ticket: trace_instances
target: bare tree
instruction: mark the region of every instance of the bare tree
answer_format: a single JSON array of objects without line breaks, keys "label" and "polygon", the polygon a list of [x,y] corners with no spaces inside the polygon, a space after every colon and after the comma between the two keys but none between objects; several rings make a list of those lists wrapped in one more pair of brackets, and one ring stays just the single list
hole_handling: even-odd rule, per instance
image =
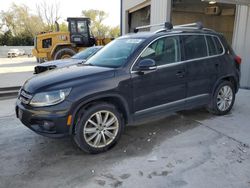
[{"label": "bare tree", "polygon": [[59,1],[57,1],[54,3],[49,3],[49,4],[45,1],[44,1],[41,3],[36,5],[38,15],[45,23],[48,30],[52,30],[52,32],[55,28],[55,22],[59,20],[60,18],[60,5]]},{"label": "bare tree", "polygon": [[1,11],[0,14],[0,19],[1,25],[0,23],[1,28],[5,27],[15,36],[22,35],[26,34],[33,37],[39,32],[44,29],[44,25],[43,20],[42,20],[36,15],[31,14],[29,8],[25,5],[18,5],[14,3],[13,3],[8,11]]}]

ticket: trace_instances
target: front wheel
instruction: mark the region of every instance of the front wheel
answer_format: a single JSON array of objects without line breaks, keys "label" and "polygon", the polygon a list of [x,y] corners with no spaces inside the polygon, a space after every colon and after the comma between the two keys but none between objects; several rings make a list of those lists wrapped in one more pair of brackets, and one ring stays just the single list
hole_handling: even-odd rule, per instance
[{"label": "front wheel", "polygon": [[60,49],[56,52],[54,56],[54,60],[65,59],[67,59],[71,57],[77,53],[71,48],[66,47],[61,49]]},{"label": "front wheel", "polygon": [[231,111],[235,101],[235,89],[232,83],[228,81],[222,81],[217,87],[215,91],[213,97],[212,95],[212,100],[210,105],[208,109],[209,109],[209,111],[217,115],[224,115]]},{"label": "front wheel", "polygon": [[83,111],[83,113],[79,115],[75,128],[74,140],[77,145],[84,151],[90,153],[100,153],[106,151],[116,144],[120,137],[124,127],[124,123],[121,115],[112,104],[102,103],[101,104],[97,104]]}]

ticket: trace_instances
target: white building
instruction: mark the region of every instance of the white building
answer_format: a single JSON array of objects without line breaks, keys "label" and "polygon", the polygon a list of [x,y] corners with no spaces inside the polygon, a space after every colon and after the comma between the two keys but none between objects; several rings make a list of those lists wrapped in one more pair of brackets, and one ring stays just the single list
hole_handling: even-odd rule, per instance
[{"label": "white building", "polygon": [[[235,51],[242,59],[241,74],[242,72],[241,83],[241,87],[250,88],[250,0],[216,0],[218,1],[210,0],[121,0],[121,22],[122,35],[133,31],[135,27],[143,25],[162,23],[166,21],[171,21],[174,25],[202,21],[205,27],[211,28],[219,32],[222,32],[228,41],[231,44]],[[157,28],[153,28],[150,30],[159,29]]]}]

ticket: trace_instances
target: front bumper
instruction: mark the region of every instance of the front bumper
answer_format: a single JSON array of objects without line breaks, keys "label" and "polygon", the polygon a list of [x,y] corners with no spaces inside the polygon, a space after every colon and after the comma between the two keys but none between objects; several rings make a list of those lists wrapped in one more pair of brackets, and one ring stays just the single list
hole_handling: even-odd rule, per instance
[{"label": "front bumper", "polygon": [[18,99],[16,103],[16,115],[24,125],[30,129],[38,134],[45,136],[54,138],[58,138],[63,137],[69,135],[69,126],[67,126],[67,118],[69,114],[68,109],[70,109],[71,103],[67,101],[65,101],[57,105],[48,107],[43,107],[35,108],[24,104]]}]

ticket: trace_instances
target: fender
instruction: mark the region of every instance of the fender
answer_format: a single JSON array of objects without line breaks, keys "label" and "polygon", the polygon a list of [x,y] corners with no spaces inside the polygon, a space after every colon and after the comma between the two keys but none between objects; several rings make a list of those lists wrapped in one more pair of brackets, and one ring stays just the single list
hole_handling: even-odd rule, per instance
[{"label": "fender", "polygon": [[[94,101],[109,97],[111,98],[115,98],[119,100],[122,104],[125,110],[126,115],[128,123],[129,122],[131,121],[130,116],[130,110],[128,104],[128,102],[120,95],[115,93],[111,93],[109,94],[103,94],[91,97],[87,99],[85,98],[78,102],[77,103],[77,104],[73,106],[71,110],[72,118],[74,120],[79,110],[85,105],[93,101]],[[72,135],[74,127],[74,123],[72,120],[69,131],[69,135]]]},{"label": "fender", "polygon": [[214,93],[216,89],[216,88],[221,81],[224,80],[225,80],[230,77],[231,78],[233,78],[237,86],[237,88],[235,88],[236,90],[237,91],[239,87],[239,84],[235,75],[233,74],[229,74],[218,78],[214,85],[213,86],[212,91],[212,95],[211,95],[212,97]]},{"label": "fender", "polygon": [[62,46],[70,46],[71,48],[71,44],[69,43],[60,43],[56,45],[52,50],[50,54],[51,57],[53,57],[53,55],[57,48],[60,48]]}]

